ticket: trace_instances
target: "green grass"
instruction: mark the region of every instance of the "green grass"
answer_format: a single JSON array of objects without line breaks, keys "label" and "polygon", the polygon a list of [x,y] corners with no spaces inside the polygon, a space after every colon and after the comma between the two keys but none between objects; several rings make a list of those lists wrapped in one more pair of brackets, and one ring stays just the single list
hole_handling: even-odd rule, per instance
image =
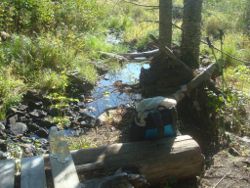
[{"label": "green grass", "polygon": [[0,119],[2,119],[5,117],[5,113],[7,109],[13,105],[17,104],[21,99],[23,94],[24,94],[27,89],[23,81],[17,77],[13,74],[11,69],[9,68],[2,68],[4,69],[0,69]]}]

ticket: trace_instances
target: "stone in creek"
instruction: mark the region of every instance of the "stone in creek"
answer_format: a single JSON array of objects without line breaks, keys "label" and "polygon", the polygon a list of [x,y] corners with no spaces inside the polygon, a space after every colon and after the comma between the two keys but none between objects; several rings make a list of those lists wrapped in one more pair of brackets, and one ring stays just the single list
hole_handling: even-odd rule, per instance
[{"label": "stone in creek", "polygon": [[18,118],[20,122],[25,122],[26,124],[29,120],[29,118],[25,116],[22,116]]},{"label": "stone in creek", "polygon": [[87,126],[89,124],[85,121],[81,121],[80,124],[82,126]]},{"label": "stone in creek", "polygon": [[1,151],[0,152],[0,160],[3,160],[7,159],[7,154],[5,152]]},{"label": "stone in creek", "polygon": [[49,129],[50,128],[53,126],[54,126],[56,125],[47,120],[37,120],[36,122],[39,126],[44,127]]},{"label": "stone in creek", "polygon": [[78,102],[77,105],[81,108],[85,108],[86,106],[84,102]]},{"label": "stone in creek", "polygon": [[41,118],[46,116],[47,114],[47,113],[41,110],[38,110],[37,109],[33,110],[33,111],[29,113],[32,117],[37,118]]},{"label": "stone in creek", "polygon": [[27,107],[29,106],[25,105],[22,104],[18,106],[18,109],[22,111],[25,111],[29,108]]},{"label": "stone in creek", "polygon": [[40,129],[40,126],[35,123],[32,123],[28,124],[28,127],[30,132],[34,132]]},{"label": "stone in creek", "polygon": [[51,116],[57,116],[61,114],[61,111],[59,109],[55,108],[50,108],[48,112]]},{"label": "stone in creek", "polygon": [[45,128],[41,128],[35,132],[36,135],[42,138],[47,138],[48,136],[48,130],[44,129]]},{"label": "stone in creek", "polygon": [[23,111],[18,109],[18,107],[12,107],[8,110],[7,114],[11,115],[12,114],[24,115],[26,113]]},{"label": "stone in creek", "polygon": [[9,117],[8,116],[8,120],[7,118],[9,124],[15,124],[18,120],[18,115],[17,114]]},{"label": "stone in creek", "polygon": [[76,105],[74,105],[73,110],[75,111],[79,111],[80,109],[80,107]]},{"label": "stone in creek", "polygon": [[6,142],[5,140],[0,139],[0,150],[6,152],[7,151],[7,147]]},{"label": "stone in creek", "polygon": [[27,125],[23,123],[19,122],[18,122],[14,124],[10,124],[10,126],[9,124],[11,132],[15,135],[21,135],[25,133],[28,129]]},{"label": "stone in creek", "polygon": [[34,105],[38,108],[42,108],[43,106],[43,102],[39,101],[40,102],[35,102]]}]

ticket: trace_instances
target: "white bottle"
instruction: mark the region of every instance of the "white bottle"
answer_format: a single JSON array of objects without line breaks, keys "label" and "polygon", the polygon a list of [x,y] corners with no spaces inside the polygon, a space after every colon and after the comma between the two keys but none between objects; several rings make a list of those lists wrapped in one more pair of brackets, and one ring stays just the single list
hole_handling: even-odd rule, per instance
[{"label": "white bottle", "polygon": [[57,141],[58,143],[58,134],[57,127],[51,127],[49,135],[50,150],[50,154],[52,157],[56,157],[57,143],[58,145]]}]

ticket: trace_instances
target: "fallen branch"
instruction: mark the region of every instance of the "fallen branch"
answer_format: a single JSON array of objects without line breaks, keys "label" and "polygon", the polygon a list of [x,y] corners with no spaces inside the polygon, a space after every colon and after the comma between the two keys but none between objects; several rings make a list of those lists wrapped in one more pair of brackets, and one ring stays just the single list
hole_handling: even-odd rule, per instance
[{"label": "fallen branch", "polygon": [[140,52],[130,53],[118,54],[128,59],[134,59],[142,57],[148,58],[153,56],[159,52],[159,49],[157,49],[153,50],[144,52]]},{"label": "fallen branch", "polygon": [[194,78],[187,84],[182,86],[180,90],[179,90],[170,97],[173,98],[177,100],[177,102],[183,99],[187,93],[191,92],[194,89],[199,86],[199,85],[205,81],[210,80],[210,78],[217,68],[219,66],[215,63],[209,65],[204,71],[199,74]]},{"label": "fallen branch", "polygon": [[222,180],[226,178],[226,176],[230,174],[231,172],[232,171],[229,172],[222,177],[213,187],[214,188],[216,188],[222,181]]},{"label": "fallen branch", "polygon": [[129,60],[123,56],[117,54],[106,52],[104,52],[100,51],[99,53],[103,55],[105,57],[106,57],[118,60],[118,61],[125,62]]}]

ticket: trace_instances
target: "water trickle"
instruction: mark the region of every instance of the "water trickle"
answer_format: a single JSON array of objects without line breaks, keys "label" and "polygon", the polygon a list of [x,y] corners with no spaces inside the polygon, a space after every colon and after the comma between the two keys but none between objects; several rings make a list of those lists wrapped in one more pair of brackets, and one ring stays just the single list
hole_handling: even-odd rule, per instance
[{"label": "water trickle", "polygon": [[93,89],[92,94],[92,102],[87,103],[86,112],[88,114],[95,117],[99,116],[102,113],[108,108],[116,107],[120,105],[133,106],[134,102],[139,100],[141,99],[141,95],[140,94],[132,93],[123,93],[118,90],[114,85],[114,83],[118,81],[122,82],[122,84],[134,84],[138,83],[140,74],[141,68],[145,68],[145,69],[149,68],[149,64],[145,62],[143,63],[136,63],[131,62],[131,63],[126,64],[122,67],[116,71],[110,72],[104,75],[101,80],[99,80],[95,88]]}]

